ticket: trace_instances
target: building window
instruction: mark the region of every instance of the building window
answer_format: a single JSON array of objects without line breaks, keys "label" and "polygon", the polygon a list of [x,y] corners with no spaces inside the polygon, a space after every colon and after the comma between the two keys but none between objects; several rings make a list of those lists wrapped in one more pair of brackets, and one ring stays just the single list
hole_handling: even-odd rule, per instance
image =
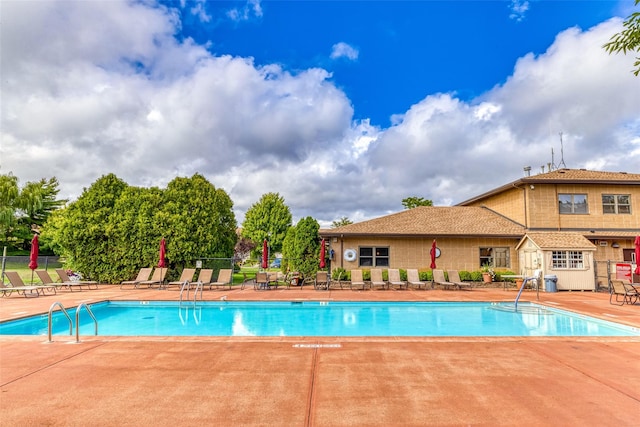
[{"label": "building window", "polygon": [[486,247],[482,248],[481,246],[480,251],[480,266],[488,265],[495,268],[510,268],[509,247]]},{"label": "building window", "polygon": [[620,214],[630,214],[631,210],[630,195],[603,194],[602,197],[603,213]]},{"label": "building window", "polygon": [[559,194],[558,203],[559,201],[559,214],[588,214],[587,194]]},{"label": "building window", "polygon": [[364,267],[389,267],[389,247],[359,247],[359,266]]},{"label": "building window", "polygon": [[552,269],[584,269],[583,251],[552,251]]}]

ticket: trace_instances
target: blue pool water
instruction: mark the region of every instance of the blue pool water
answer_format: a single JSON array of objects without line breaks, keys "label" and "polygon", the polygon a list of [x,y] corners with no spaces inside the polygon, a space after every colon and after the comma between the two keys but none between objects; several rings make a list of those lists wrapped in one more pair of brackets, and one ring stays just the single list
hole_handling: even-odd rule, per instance
[{"label": "blue pool water", "polygon": [[[98,335],[103,336],[337,336],[580,336],[639,336],[640,329],[630,327],[529,303],[520,303],[518,312],[506,309],[507,305],[491,303],[415,302],[222,302],[201,302],[196,305],[167,302],[128,301],[99,303],[89,306],[98,321]],[[47,335],[48,314],[0,323],[0,335]],[[69,335],[69,321],[60,311],[53,311],[53,335]],[[80,313],[80,335],[94,335],[95,329],[94,322],[85,310]],[[75,310],[68,311],[75,323]]]}]

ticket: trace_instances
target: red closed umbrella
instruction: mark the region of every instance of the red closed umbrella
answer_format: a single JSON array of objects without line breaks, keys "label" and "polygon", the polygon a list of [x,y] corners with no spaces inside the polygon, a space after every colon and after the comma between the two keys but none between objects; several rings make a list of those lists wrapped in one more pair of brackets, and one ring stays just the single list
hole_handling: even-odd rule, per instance
[{"label": "red closed umbrella", "polygon": [[39,235],[35,234],[31,242],[30,260],[28,266],[32,271],[31,283],[33,284],[33,274],[34,270],[38,268],[38,261],[39,245],[38,236]]},{"label": "red closed umbrella", "polygon": [[263,269],[267,269],[268,267],[268,259],[269,255],[268,250],[268,243],[266,239],[264,239],[263,244],[262,261],[262,265],[261,265]]},{"label": "red closed umbrella", "polygon": [[166,254],[166,243],[164,238],[162,238],[160,242],[159,257],[159,259],[157,267],[161,268],[165,268],[166,266],[166,258],[165,260]]},{"label": "red closed umbrella", "polygon": [[634,243],[635,247],[635,249],[636,267],[634,273],[640,275],[640,235],[636,236]]},{"label": "red closed umbrella", "polygon": [[322,269],[326,267],[325,256],[326,246],[325,239],[322,239],[321,243],[320,254],[320,261],[319,265],[320,269]]},{"label": "red closed umbrella", "polygon": [[432,243],[432,246],[430,252],[431,262],[430,267],[431,269],[435,269],[436,267],[436,254],[437,244],[435,238]]}]

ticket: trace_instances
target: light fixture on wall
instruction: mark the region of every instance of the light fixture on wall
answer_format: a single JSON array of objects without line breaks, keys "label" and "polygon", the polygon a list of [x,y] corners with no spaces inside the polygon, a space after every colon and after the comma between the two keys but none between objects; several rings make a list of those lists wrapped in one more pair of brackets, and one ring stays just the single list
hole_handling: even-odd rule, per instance
[{"label": "light fixture on wall", "polygon": [[612,248],[619,248],[620,246],[617,242],[613,242],[612,244]]}]

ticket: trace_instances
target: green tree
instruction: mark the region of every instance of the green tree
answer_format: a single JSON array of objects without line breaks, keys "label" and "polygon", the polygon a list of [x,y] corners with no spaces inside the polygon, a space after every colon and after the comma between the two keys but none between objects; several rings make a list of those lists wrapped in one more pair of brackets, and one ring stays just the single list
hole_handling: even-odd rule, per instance
[{"label": "green tree", "polygon": [[[16,203],[18,209],[16,213],[17,217],[17,226],[13,233],[18,242],[22,242],[22,247],[28,249],[32,238],[34,229],[40,229],[44,224],[53,211],[59,209],[65,205],[68,200],[58,200],[57,196],[59,192],[59,184],[57,178],[53,177],[48,180],[42,178],[40,181],[28,182],[22,189]],[[42,245],[41,250],[45,249],[47,245]]]},{"label": "green tree", "polygon": [[16,201],[19,195],[18,179],[10,173],[6,175],[0,175],[0,237],[5,241],[8,239],[16,221],[15,215],[16,207]]},{"label": "green tree", "polygon": [[402,205],[403,205],[405,209],[411,209],[420,206],[433,206],[433,202],[431,200],[425,199],[421,197],[408,197],[402,200]]},{"label": "green tree", "polygon": [[19,189],[17,176],[9,175],[0,175],[0,238],[12,246],[22,249],[28,249],[35,229],[39,229],[54,210],[61,208],[67,200],[57,200],[56,197],[59,192],[57,179],[55,177],[27,183],[23,188]]},{"label": "green tree", "polygon": [[[623,23],[624,28],[621,32],[617,33],[611,37],[609,42],[603,45],[603,47],[609,54],[622,52],[625,56],[628,52],[640,52],[640,12],[633,12]],[[637,76],[640,75],[640,56],[636,56],[634,64],[635,69],[632,73]],[[635,0],[635,5],[640,4],[640,0]]]},{"label": "green tree", "polygon": [[332,228],[336,228],[351,224],[354,223],[347,217],[343,216],[338,220],[334,220],[332,223],[331,229]]},{"label": "green tree", "polygon": [[242,236],[247,238],[257,244],[256,250],[262,248],[261,242],[265,239],[269,240],[270,249],[272,254],[282,251],[282,247],[286,234],[292,223],[292,216],[289,208],[285,203],[284,199],[277,193],[267,193],[262,196],[259,202],[255,203],[247,210],[242,226]]},{"label": "green tree", "polygon": [[64,199],[56,199],[59,192],[59,183],[56,177],[53,177],[48,180],[42,179],[36,182],[28,182],[21,191],[18,201],[19,208],[23,211],[25,220],[30,224],[34,224],[38,226],[42,226],[48,217],[54,210],[59,209],[68,202]]},{"label": "green tree", "polygon": [[319,225],[317,221],[311,217],[307,217],[300,220],[295,227],[291,227],[288,232],[285,239],[283,251],[283,257],[288,269],[292,271],[297,271],[301,273],[303,277],[312,277],[318,271],[319,265],[319,250],[320,248]]},{"label": "green tree", "polygon": [[97,274],[106,268],[104,264],[111,260],[106,254],[115,248],[109,238],[109,229],[114,208],[121,194],[128,186],[125,182],[118,178],[113,173],[100,178],[84,191],[78,199],[66,208],[56,212],[51,221],[47,221],[43,229],[43,239],[51,246],[59,250],[58,254],[64,257],[69,267],[81,271],[86,277],[102,280],[107,280],[111,277],[102,277]]},{"label": "green tree", "polygon": [[159,241],[162,235],[154,223],[154,216],[163,208],[163,192],[156,187],[148,188],[133,187],[129,186],[122,191],[113,208],[106,231],[109,244],[99,255],[95,269],[96,274],[114,283],[130,278],[140,267],[157,265],[158,260]]},{"label": "green tree", "polygon": [[236,230],[237,226],[231,199],[223,190],[217,189],[200,174],[196,174],[189,178],[176,178],[170,182],[164,194],[164,204],[162,210],[154,218],[158,233],[165,237],[167,242],[167,255],[172,266],[180,266],[193,265],[194,260],[201,258],[233,258],[237,237]]},{"label": "green tree", "polygon": [[190,178],[177,178],[170,182],[167,189],[130,187],[114,175],[108,175],[99,179],[74,202],[64,209],[51,215],[44,228],[43,236],[67,261],[69,267],[81,271],[85,276],[115,283],[132,276],[142,267],[157,265],[159,242],[163,236],[167,242],[167,258],[170,270],[167,277],[177,276],[180,269],[200,258],[232,258],[236,239],[236,223],[231,200],[225,192],[215,188],[202,175],[197,174]]}]

